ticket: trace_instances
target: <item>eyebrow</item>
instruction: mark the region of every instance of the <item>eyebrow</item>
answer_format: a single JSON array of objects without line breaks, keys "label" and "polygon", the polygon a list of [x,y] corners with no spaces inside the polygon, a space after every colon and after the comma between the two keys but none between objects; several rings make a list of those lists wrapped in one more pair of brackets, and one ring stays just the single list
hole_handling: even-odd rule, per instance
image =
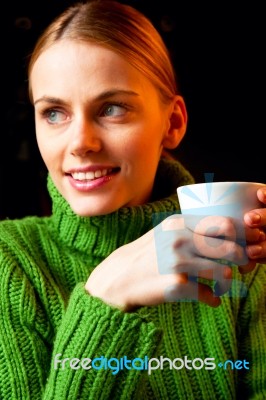
[{"label": "eyebrow", "polygon": [[[94,100],[99,101],[112,97],[116,95],[122,95],[139,96],[139,94],[135,92],[130,90],[118,89],[113,89],[104,92],[98,95]],[[34,104],[35,105],[40,102],[46,102],[54,104],[66,104],[66,102],[61,99],[56,97],[52,97],[44,95],[35,101]]]}]

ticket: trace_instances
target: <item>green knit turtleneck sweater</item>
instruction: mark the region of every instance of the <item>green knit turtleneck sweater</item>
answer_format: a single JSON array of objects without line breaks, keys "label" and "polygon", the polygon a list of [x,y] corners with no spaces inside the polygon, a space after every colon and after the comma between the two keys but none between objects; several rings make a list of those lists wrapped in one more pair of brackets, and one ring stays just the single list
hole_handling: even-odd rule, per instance
[{"label": "green knit turtleneck sweater", "polygon": [[[76,216],[49,179],[48,186],[53,203],[53,214],[49,217],[29,217],[19,220],[1,221],[0,229],[0,399],[7,400],[119,399],[160,399],[164,400],[191,399],[202,400],[226,399],[266,399],[265,308],[265,296],[266,268],[261,265],[253,272],[243,276],[235,272],[231,293],[224,295],[222,305],[214,309],[198,302],[182,301],[151,307],[144,307],[135,312],[125,313],[104,303],[86,293],[84,286],[92,270],[116,248],[137,238],[151,228],[170,213],[178,211],[176,187],[193,181],[190,175],[178,162],[162,161],[159,166],[152,201],[144,206],[124,208],[108,215],[88,218]],[[154,369],[147,371],[149,365]]]}]

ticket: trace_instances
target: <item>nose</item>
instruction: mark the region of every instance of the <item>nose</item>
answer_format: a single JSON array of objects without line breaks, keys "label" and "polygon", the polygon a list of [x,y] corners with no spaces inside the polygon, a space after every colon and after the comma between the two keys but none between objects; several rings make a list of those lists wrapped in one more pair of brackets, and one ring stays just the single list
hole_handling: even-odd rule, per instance
[{"label": "nose", "polygon": [[83,157],[92,152],[98,152],[102,149],[102,144],[101,140],[99,136],[99,132],[93,124],[84,120],[76,123],[72,126],[73,132],[71,136],[70,147],[70,151],[72,155],[76,156]]}]

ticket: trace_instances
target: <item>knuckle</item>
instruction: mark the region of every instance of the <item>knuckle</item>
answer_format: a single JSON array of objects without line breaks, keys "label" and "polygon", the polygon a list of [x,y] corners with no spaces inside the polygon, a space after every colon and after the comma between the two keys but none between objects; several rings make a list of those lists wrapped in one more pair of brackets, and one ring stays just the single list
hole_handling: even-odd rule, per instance
[{"label": "knuckle", "polygon": [[187,236],[183,236],[181,237],[177,237],[175,240],[174,245],[174,249],[177,250],[181,249],[182,248],[187,247],[189,246],[191,242],[191,238],[190,238]]}]

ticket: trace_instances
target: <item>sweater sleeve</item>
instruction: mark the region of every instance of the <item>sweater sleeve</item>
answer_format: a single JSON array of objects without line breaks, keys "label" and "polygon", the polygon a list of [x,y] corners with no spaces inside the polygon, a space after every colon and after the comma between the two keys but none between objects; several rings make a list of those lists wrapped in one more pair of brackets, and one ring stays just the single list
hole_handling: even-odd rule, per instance
[{"label": "sweater sleeve", "polygon": [[253,274],[246,275],[250,283],[248,286],[248,295],[242,299],[238,322],[238,332],[239,342],[238,346],[240,359],[247,362],[246,367],[239,371],[238,398],[258,400],[262,400],[266,399],[266,265],[259,264]]},{"label": "sweater sleeve", "polygon": [[[153,324],[146,321],[137,313],[124,313],[107,305],[99,299],[89,296],[84,288],[84,284],[78,284],[73,292],[63,321],[59,329],[54,345],[52,357],[52,365],[44,397],[46,399],[64,398],[95,399],[133,399],[138,391],[145,373],[145,358],[150,357],[155,349],[160,337],[160,332]],[[65,366],[62,359],[67,359]],[[133,363],[137,369],[132,368]]]},{"label": "sweater sleeve", "polygon": [[[9,259],[5,258],[5,265],[0,253],[0,286],[1,290],[0,303],[0,398],[4,400],[17,399],[47,400],[52,399],[132,399],[139,390],[147,374],[143,363],[146,357],[150,357],[160,341],[161,331],[138,313],[124,313],[105,304],[101,300],[88,295],[81,283],[75,287],[62,315],[54,315],[54,319],[59,321],[56,327],[49,320],[47,313],[47,306],[40,300],[41,294],[34,289],[23,271]],[[47,291],[45,298],[51,302],[54,293]],[[59,312],[59,308],[54,307],[54,313]],[[135,368],[132,368],[134,358]]]}]

